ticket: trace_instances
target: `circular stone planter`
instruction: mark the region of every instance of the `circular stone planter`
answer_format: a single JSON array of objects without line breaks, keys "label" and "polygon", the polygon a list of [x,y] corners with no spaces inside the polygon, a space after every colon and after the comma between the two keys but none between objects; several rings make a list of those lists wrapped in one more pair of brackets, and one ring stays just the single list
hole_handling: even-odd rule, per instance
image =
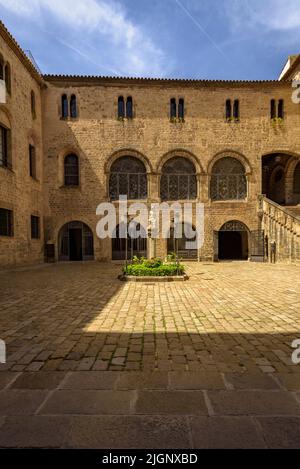
[{"label": "circular stone planter", "polygon": [[186,274],[175,276],[137,276],[120,274],[118,277],[119,280],[129,282],[166,282],[181,281],[185,281],[189,279],[188,275]]}]

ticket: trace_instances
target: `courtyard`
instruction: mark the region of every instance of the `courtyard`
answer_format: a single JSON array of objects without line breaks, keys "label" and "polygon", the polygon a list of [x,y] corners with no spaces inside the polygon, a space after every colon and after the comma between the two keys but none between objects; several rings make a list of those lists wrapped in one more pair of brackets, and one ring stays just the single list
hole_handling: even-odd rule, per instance
[{"label": "courtyard", "polygon": [[116,279],[121,265],[110,263],[82,262],[40,265],[0,271],[0,338],[7,343],[7,363],[0,365],[0,447],[104,447],[117,448],[300,447],[300,366],[292,363],[292,341],[300,338],[300,266],[243,262],[205,263],[186,262],[189,280],[185,282],[163,283],[123,283]]}]

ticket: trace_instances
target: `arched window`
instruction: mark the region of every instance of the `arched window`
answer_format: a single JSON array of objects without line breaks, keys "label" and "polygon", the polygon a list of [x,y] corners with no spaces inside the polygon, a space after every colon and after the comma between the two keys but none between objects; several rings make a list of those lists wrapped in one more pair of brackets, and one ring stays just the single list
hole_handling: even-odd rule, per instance
[{"label": "arched window", "polygon": [[226,119],[230,119],[232,115],[232,110],[231,101],[232,100],[228,99],[226,101],[226,110],[225,108],[226,114]]},{"label": "arched window", "polygon": [[119,96],[118,101],[118,118],[124,118],[125,116],[124,99],[124,97],[123,96]]},{"label": "arched window", "polygon": [[33,90],[31,92],[31,110],[32,118],[35,119],[36,117],[36,109],[35,94]]},{"label": "arched window", "polygon": [[76,95],[72,94],[70,100],[70,117],[72,118],[76,118],[77,116],[77,108],[76,99]]},{"label": "arched window", "polygon": [[233,115],[234,119],[238,120],[239,118],[239,100],[235,99],[237,100],[234,100],[233,111]]},{"label": "arched window", "polygon": [[294,173],[294,177],[293,192],[296,194],[300,194],[300,162],[299,162],[296,167]]},{"label": "arched window", "polygon": [[170,159],[163,165],[160,183],[160,194],[161,200],[174,200],[195,199],[197,196],[197,186],[196,171],[192,162],[183,157],[174,157]]},{"label": "arched window", "polygon": [[180,119],[184,119],[184,99],[182,98],[179,99],[178,110],[178,118]]},{"label": "arched window", "polygon": [[6,63],[4,71],[5,78],[6,90],[10,95],[11,93],[11,71],[9,63]]},{"label": "arched window", "polygon": [[170,116],[171,120],[172,118],[176,118],[177,112],[176,99],[174,98],[173,97],[170,101]]},{"label": "arched window", "polygon": [[133,118],[133,102],[132,97],[128,97],[126,101],[126,117],[130,119]]},{"label": "arched window", "polygon": [[61,114],[62,118],[67,118],[68,116],[68,99],[66,94],[63,94],[61,100]]},{"label": "arched window", "polygon": [[76,154],[70,154],[65,157],[64,162],[64,184],[67,186],[78,186],[79,184],[79,163],[78,158]]},{"label": "arched window", "polygon": [[120,195],[126,195],[128,199],[147,199],[147,178],[146,169],[143,163],[137,158],[130,156],[123,156],[116,160],[111,166],[109,182],[109,194],[111,200],[118,200]]},{"label": "arched window", "polygon": [[213,165],[210,188],[210,196],[212,200],[228,200],[245,199],[247,195],[247,184],[245,172],[245,169],[241,162],[235,158],[231,157],[223,157]]}]

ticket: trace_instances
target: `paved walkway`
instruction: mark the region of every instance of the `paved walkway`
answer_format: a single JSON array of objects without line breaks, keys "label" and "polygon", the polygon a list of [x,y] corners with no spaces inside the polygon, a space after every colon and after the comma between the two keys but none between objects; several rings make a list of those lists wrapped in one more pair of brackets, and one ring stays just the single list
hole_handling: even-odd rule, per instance
[{"label": "paved walkway", "polygon": [[7,343],[7,363],[0,367],[0,446],[85,447],[186,447],[300,447],[300,366],[291,362],[291,342],[300,336],[300,266],[270,265],[234,262],[218,264],[189,263],[187,267],[191,280],[181,283],[125,284],[115,280],[120,266],[99,263],[46,265],[0,273],[0,337]]}]

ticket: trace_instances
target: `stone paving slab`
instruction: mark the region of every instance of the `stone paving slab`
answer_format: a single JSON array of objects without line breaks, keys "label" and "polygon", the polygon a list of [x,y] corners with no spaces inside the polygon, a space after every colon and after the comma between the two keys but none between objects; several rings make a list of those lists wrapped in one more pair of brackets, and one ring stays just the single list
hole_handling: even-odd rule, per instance
[{"label": "stone paving slab", "polygon": [[252,417],[189,417],[191,427],[193,446],[195,448],[201,449],[230,448],[234,449],[261,448],[266,448],[266,446],[263,435],[260,433],[257,425]]},{"label": "stone paving slab", "polygon": [[208,391],[208,398],[212,406],[214,413],[221,415],[300,415],[300,404],[292,394],[284,391],[238,391]]},{"label": "stone paving slab", "polygon": [[15,415],[31,415],[35,413],[44,400],[47,394],[47,391],[33,390],[14,390],[10,389],[0,391],[0,416]]},{"label": "stone paving slab", "polygon": [[95,415],[110,414],[114,415],[125,414],[130,414],[132,411],[132,403],[135,398],[134,391],[99,390],[95,391],[89,390],[58,390],[53,393],[45,403],[38,413],[47,415],[56,414],[62,415],[67,414],[86,414]]},{"label": "stone paving slab", "polygon": [[225,378],[227,385],[229,389],[241,389],[256,390],[254,389],[260,390],[262,389],[267,390],[276,389],[280,389],[280,386],[273,377],[272,375],[269,376],[265,374],[257,373],[225,373]]},{"label": "stone paving slab", "polygon": [[180,371],[176,372],[169,372],[169,379],[170,387],[174,389],[183,390],[188,390],[213,389],[225,389],[225,384],[220,373],[209,371],[205,372],[201,371],[196,372],[189,372]]},{"label": "stone paving slab", "polygon": [[190,437],[188,420],[184,417],[172,416],[104,416],[45,416],[23,417],[8,417],[0,431],[0,447],[64,448],[108,448],[112,449],[123,448],[164,448],[192,448]]},{"label": "stone paving slab", "polygon": [[258,417],[257,420],[260,426],[263,433],[266,444],[268,448],[296,449],[300,448],[300,417]]},{"label": "stone paving slab", "polygon": [[209,415],[205,401],[204,394],[200,391],[149,391],[143,390],[138,392],[135,408],[135,412],[139,414],[161,414],[184,415]]},{"label": "stone paving slab", "polygon": [[63,389],[88,390],[104,390],[111,389],[115,388],[117,381],[119,377],[117,372],[109,371],[77,371],[68,373],[68,374],[63,382],[60,387]]},{"label": "stone paving slab", "polygon": [[20,373],[10,386],[10,388],[17,389],[41,389],[47,390],[52,389],[56,389],[60,384],[66,376],[65,372],[54,371],[54,372],[41,371],[39,372],[32,372]]}]

